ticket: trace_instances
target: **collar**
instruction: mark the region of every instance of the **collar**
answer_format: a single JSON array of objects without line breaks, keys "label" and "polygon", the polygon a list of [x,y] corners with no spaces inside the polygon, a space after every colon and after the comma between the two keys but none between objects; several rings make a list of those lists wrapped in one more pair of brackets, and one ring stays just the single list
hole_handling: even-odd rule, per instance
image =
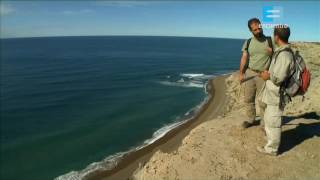
[{"label": "collar", "polygon": [[289,44],[284,45],[280,46],[275,49],[275,52],[282,50],[286,48],[290,48],[292,46]]}]

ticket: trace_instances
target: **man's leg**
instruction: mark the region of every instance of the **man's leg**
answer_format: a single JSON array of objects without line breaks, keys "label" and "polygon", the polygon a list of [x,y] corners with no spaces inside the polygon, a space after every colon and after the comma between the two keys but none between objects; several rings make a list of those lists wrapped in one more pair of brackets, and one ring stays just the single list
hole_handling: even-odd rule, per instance
[{"label": "man's leg", "polygon": [[246,121],[243,123],[243,127],[246,128],[250,126],[254,123],[256,115],[255,103],[256,89],[256,85],[255,78],[249,78],[255,76],[255,73],[253,72],[249,69],[247,69],[244,77],[249,79],[242,83],[244,94],[244,99],[243,99],[245,107],[245,111],[248,118],[248,121]]},{"label": "man's leg", "polygon": [[256,95],[257,93],[257,103],[259,107],[259,115],[261,119],[260,122],[260,126],[264,128],[264,113],[267,105],[266,104],[262,102],[261,97],[262,99],[262,92],[265,87],[265,82],[262,78],[258,77],[256,77],[256,82],[257,90]]},{"label": "man's leg", "polygon": [[265,114],[264,118],[265,122],[265,127],[267,138],[267,143],[264,147],[265,152],[268,153],[273,154],[277,154],[280,145],[281,137],[281,122],[282,110],[280,110],[278,106],[272,105],[267,105],[266,109],[265,110]]}]

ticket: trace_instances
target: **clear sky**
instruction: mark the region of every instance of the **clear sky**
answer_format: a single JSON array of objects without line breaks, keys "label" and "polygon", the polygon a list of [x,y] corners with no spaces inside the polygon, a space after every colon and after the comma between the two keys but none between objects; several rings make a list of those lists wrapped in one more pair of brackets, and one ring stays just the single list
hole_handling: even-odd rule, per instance
[{"label": "clear sky", "polygon": [[[300,41],[320,41],[320,1],[272,1],[268,0],[254,1],[131,1],[60,1],[1,1],[0,11],[1,15],[0,38],[17,37],[60,36],[104,35],[145,35],[178,36],[213,37],[240,38],[247,38],[251,35],[247,27],[247,20],[252,17],[257,17],[263,20],[263,8],[267,6],[276,6],[281,8],[281,22],[289,25],[292,33],[291,40]],[[272,29],[265,29],[265,35],[271,35]]]}]

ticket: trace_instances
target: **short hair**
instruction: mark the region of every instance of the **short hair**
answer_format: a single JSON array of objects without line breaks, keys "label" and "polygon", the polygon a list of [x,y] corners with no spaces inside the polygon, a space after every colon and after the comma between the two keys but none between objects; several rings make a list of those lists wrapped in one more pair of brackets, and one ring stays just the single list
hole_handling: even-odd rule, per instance
[{"label": "short hair", "polygon": [[290,29],[288,25],[284,25],[280,24],[276,26],[275,25],[274,32],[274,36],[276,36],[277,35],[282,41],[287,42],[288,42],[290,34]]},{"label": "short hair", "polygon": [[248,26],[249,30],[251,30],[251,26],[254,22],[255,23],[261,24],[260,20],[257,18],[251,18],[248,22]]}]

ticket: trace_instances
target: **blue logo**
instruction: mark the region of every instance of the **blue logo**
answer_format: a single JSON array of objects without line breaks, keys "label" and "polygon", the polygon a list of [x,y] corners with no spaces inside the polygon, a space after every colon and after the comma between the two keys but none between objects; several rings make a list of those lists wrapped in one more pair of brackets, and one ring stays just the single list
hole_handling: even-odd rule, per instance
[{"label": "blue logo", "polygon": [[263,22],[268,23],[272,23],[279,22],[280,20],[283,16],[283,8],[279,6],[264,6],[263,9]]}]

